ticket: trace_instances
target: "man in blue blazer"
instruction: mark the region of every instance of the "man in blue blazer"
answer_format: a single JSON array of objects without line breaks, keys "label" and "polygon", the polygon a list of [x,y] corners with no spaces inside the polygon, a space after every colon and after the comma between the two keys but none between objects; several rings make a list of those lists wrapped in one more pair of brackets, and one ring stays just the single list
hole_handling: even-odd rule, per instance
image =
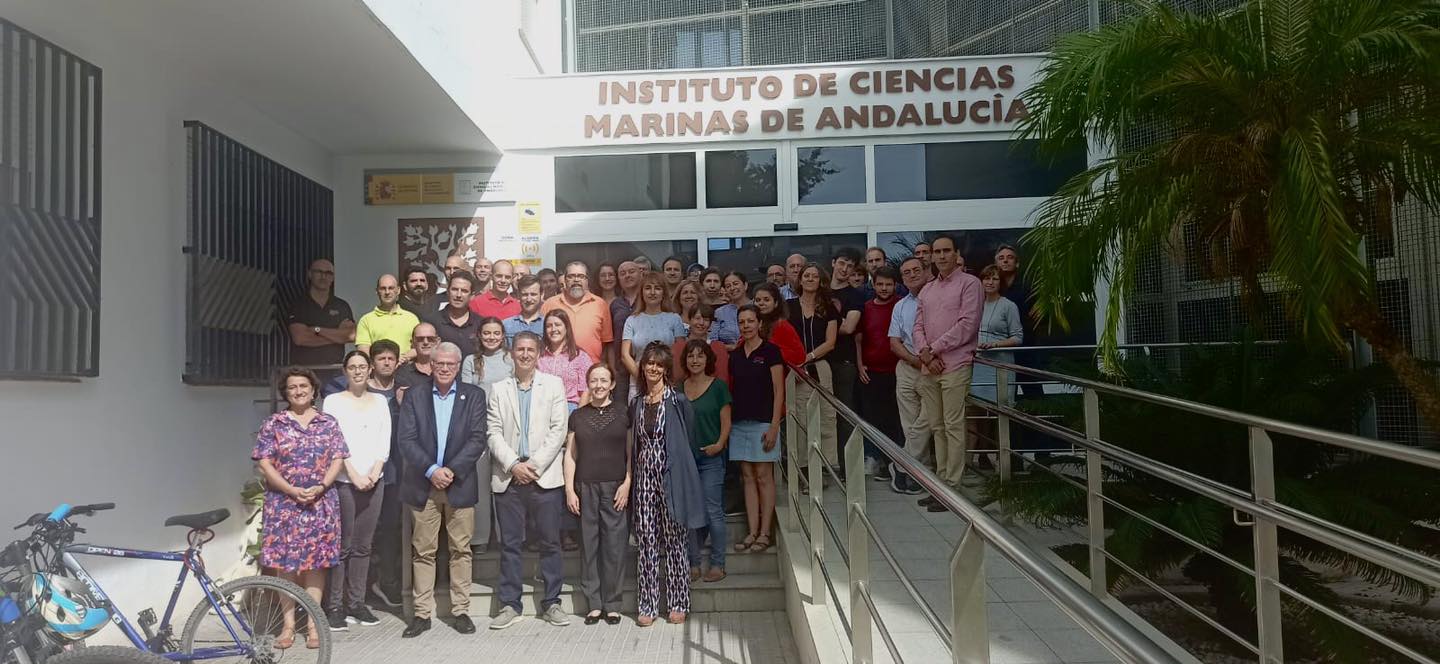
[{"label": "man in blue blazer", "polygon": [[474,530],[474,508],[480,498],[480,479],[476,472],[477,462],[487,449],[487,400],[482,388],[457,381],[462,355],[459,346],[443,342],[432,356],[432,379],[408,390],[400,407],[397,447],[405,465],[400,478],[400,500],[410,511],[412,522],[414,617],[401,636],[410,639],[430,629],[435,603],[435,558],[442,524],[448,534],[450,591],[455,630],[463,634],[474,633],[475,627],[468,614],[472,567],[470,543]]}]

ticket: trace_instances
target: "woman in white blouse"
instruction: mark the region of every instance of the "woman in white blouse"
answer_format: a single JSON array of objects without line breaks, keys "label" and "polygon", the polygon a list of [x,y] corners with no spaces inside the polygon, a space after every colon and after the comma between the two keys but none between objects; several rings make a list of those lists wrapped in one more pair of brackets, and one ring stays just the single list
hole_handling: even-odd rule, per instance
[{"label": "woman in white blouse", "polygon": [[337,421],[351,454],[337,480],[341,510],[341,557],[339,565],[332,569],[329,578],[329,598],[327,614],[332,629],[344,629],[347,617],[366,625],[375,625],[379,622],[364,604],[372,541],[380,514],[385,487],[380,482],[389,453],[392,423],[389,405],[385,396],[368,390],[371,362],[367,353],[355,349],[345,356],[343,364],[348,389],[325,398],[322,409]]}]

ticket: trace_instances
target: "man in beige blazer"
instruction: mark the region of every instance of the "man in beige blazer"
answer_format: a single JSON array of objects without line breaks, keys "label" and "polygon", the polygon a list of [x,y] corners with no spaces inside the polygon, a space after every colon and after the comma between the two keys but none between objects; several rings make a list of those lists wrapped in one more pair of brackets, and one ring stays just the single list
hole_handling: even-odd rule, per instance
[{"label": "man in beige blazer", "polygon": [[546,587],[541,607],[541,618],[555,626],[568,626],[570,619],[560,606],[563,566],[560,541],[560,527],[565,508],[562,450],[567,431],[568,407],[561,378],[536,371],[541,345],[540,337],[526,330],[516,335],[511,348],[514,375],[492,385],[487,406],[489,441],[491,448],[491,484],[501,543],[501,562],[497,596],[502,607],[490,624],[490,629],[504,629],[514,624],[521,617],[521,557],[528,519],[533,526],[531,536],[540,546],[540,571]]}]

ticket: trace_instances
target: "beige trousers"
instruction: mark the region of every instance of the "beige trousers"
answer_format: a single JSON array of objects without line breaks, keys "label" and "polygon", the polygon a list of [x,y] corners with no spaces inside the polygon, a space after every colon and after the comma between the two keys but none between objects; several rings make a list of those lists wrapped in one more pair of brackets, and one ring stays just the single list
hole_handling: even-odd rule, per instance
[{"label": "beige trousers", "polygon": [[955,488],[959,488],[966,461],[967,433],[965,420],[966,402],[972,375],[972,365],[966,364],[956,369],[932,378],[936,389],[922,391],[922,408],[929,420],[934,439],[936,471],[942,481]]},{"label": "beige trousers", "polygon": [[[806,435],[812,425],[808,415],[811,402],[815,402],[819,407],[820,446],[827,462],[839,470],[842,462],[837,453],[836,413],[833,407],[801,378],[797,377],[795,383],[796,394],[795,399],[796,414],[800,420],[802,426],[801,439],[802,443],[798,453],[799,464],[803,468],[809,465],[811,452]],[[818,382],[825,390],[832,390],[832,377],[829,363],[821,359],[815,365],[818,375]]]},{"label": "beige trousers", "polygon": [[[470,547],[475,525],[475,508],[455,508],[450,506],[445,492],[433,488],[423,508],[406,507],[411,511],[412,522],[414,616],[418,618],[431,618],[435,610],[435,563],[440,529],[444,527],[448,537],[450,590],[453,616],[468,615],[472,574],[472,556]],[[489,497],[487,490],[482,499]]]}]

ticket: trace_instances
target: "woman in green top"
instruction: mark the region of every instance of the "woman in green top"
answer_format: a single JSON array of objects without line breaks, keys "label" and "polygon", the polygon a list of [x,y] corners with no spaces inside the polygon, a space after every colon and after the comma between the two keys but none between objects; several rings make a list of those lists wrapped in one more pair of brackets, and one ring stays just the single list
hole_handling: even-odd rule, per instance
[{"label": "woman in green top", "polygon": [[710,542],[709,566],[702,577],[705,582],[719,581],[727,576],[724,569],[727,541],[727,526],[725,521],[723,493],[726,464],[725,452],[731,428],[730,413],[731,396],[725,382],[715,378],[716,356],[707,341],[692,339],[686,343],[683,352],[685,374],[684,391],[692,406],[695,417],[691,440],[704,497],[707,526],[693,531],[689,544],[690,574],[692,582],[701,578],[701,542],[707,530]]}]

